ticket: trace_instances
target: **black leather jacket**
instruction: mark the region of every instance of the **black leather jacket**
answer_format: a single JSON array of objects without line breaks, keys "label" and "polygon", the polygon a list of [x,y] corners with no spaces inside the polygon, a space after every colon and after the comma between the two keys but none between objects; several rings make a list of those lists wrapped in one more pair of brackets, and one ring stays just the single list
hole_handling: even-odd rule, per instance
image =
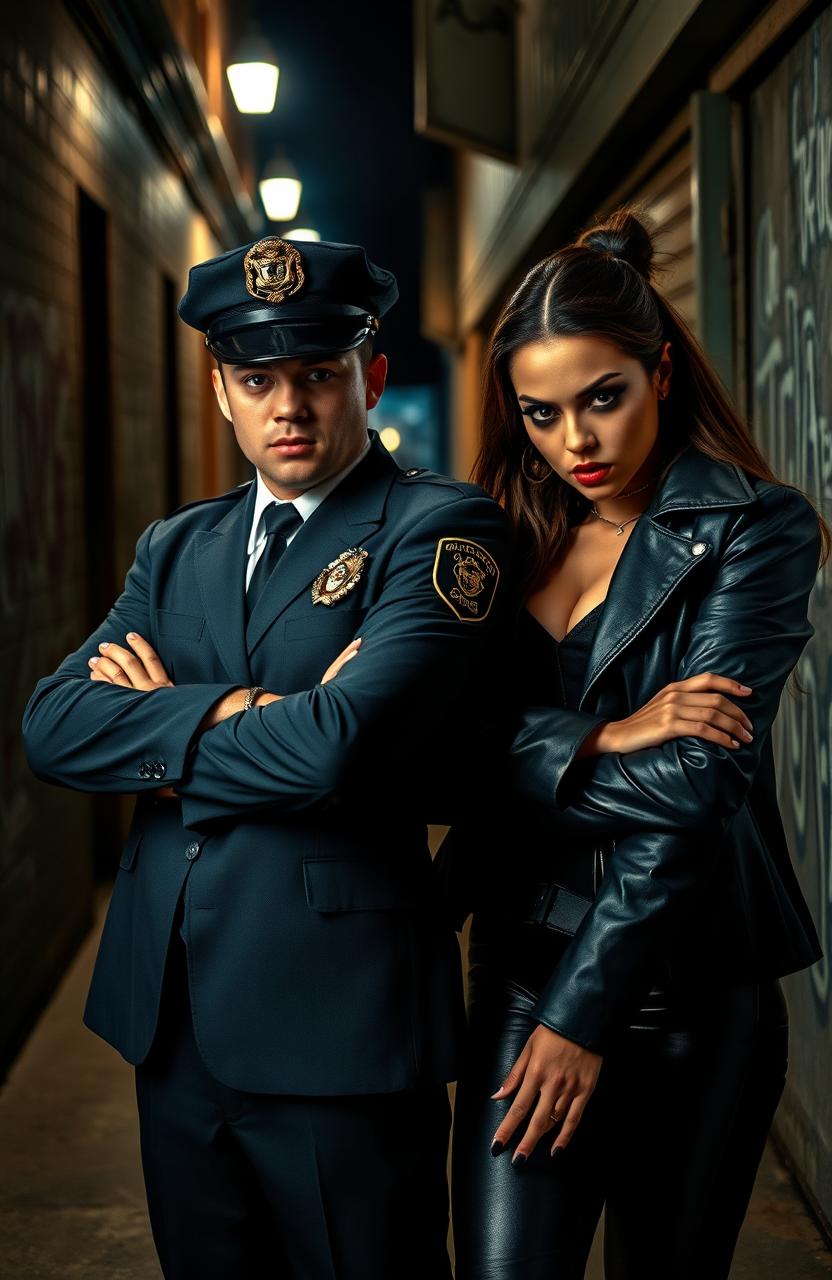
[{"label": "black leather jacket", "polygon": [[[519,709],[509,759],[509,807],[523,830],[545,831],[555,880],[558,851],[585,844],[606,849],[605,873],[592,906],[536,1003],[538,1020],[578,1043],[602,1051],[609,1034],[628,1017],[657,967],[687,981],[749,981],[782,975],[810,965],[823,954],[790,860],[777,803],[770,732],[784,685],[813,631],[806,610],[819,561],[819,526],[813,507],[795,490],[759,480],[690,446],[677,458],[647,511],[636,525],[613,576],[589,660],[579,709],[527,706]],[[754,691],[740,702],[753,724],[754,741],[733,751],[697,737],[680,737],[660,747],[576,761],[581,742],[598,723],[634,713],[667,684],[705,671],[737,679]],[[497,865],[505,884],[518,873],[518,863],[504,853]]]}]

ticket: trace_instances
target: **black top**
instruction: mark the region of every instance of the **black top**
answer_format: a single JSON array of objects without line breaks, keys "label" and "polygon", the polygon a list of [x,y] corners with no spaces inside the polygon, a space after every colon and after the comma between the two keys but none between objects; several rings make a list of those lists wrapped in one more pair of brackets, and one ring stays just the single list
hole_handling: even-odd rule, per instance
[{"label": "black top", "polygon": [[[508,904],[505,892],[494,908],[475,913],[470,939],[469,960],[473,992],[481,980],[489,981],[491,972],[501,973],[531,991],[541,992],[571,938],[563,933],[519,924],[536,883],[551,880],[581,897],[594,897],[597,870],[591,846],[554,843],[545,824],[538,829],[535,815],[512,812],[510,832],[523,872],[517,879],[522,891],[516,909]],[[590,651],[603,606],[603,601],[571,628],[559,643],[527,609],[521,610],[514,633],[512,684],[516,705],[578,708]]]},{"label": "black top", "polygon": [[559,643],[529,611],[524,609],[520,617],[520,632],[517,645],[518,661],[516,667],[520,695],[529,703],[535,705],[560,705],[577,710],[584,682],[589,656],[604,602],[602,601],[574,625]]}]

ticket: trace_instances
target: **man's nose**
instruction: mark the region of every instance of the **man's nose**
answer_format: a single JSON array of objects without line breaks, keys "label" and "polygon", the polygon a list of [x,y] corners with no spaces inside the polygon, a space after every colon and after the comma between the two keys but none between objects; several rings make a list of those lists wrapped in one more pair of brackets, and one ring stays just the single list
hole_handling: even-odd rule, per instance
[{"label": "man's nose", "polygon": [[305,400],[301,389],[288,380],[282,380],[276,384],[272,402],[272,414],[274,418],[291,421],[306,416]]}]

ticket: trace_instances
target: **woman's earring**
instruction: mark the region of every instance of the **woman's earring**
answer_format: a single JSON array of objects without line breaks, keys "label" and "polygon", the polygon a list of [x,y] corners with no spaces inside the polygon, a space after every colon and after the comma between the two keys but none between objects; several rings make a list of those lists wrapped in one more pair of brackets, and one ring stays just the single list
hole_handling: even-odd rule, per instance
[{"label": "woman's earring", "polygon": [[548,467],[548,471],[543,476],[534,476],[529,474],[526,463],[526,456],[529,449],[534,447],[529,443],[525,448],[521,457],[521,472],[528,482],[534,484],[539,484],[544,482],[550,478],[553,472],[552,466],[541,459],[539,453],[536,459],[533,459],[533,465],[538,466],[544,465]]}]

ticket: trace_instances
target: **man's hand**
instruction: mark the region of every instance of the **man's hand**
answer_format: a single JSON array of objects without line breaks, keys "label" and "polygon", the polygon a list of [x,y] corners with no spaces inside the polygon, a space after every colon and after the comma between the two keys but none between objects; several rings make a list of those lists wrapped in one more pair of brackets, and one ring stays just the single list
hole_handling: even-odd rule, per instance
[{"label": "man's hand", "polygon": [[126,639],[131,648],[127,649],[110,642],[102,642],[99,646],[101,656],[89,658],[88,664],[91,669],[90,677],[93,681],[106,682],[124,687],[147,691],[165,687],[173,687],[173,683],[169,678],[160,658],[150,644],[136,632],[127,633]]},{"label": "man's hand", "polygon": [[348,644],[330,665],[322,677],[321,684],[325,684],[334,679],[346,663],[357,656],[360,647],[362,642],[361,637],[357,637]]}]

